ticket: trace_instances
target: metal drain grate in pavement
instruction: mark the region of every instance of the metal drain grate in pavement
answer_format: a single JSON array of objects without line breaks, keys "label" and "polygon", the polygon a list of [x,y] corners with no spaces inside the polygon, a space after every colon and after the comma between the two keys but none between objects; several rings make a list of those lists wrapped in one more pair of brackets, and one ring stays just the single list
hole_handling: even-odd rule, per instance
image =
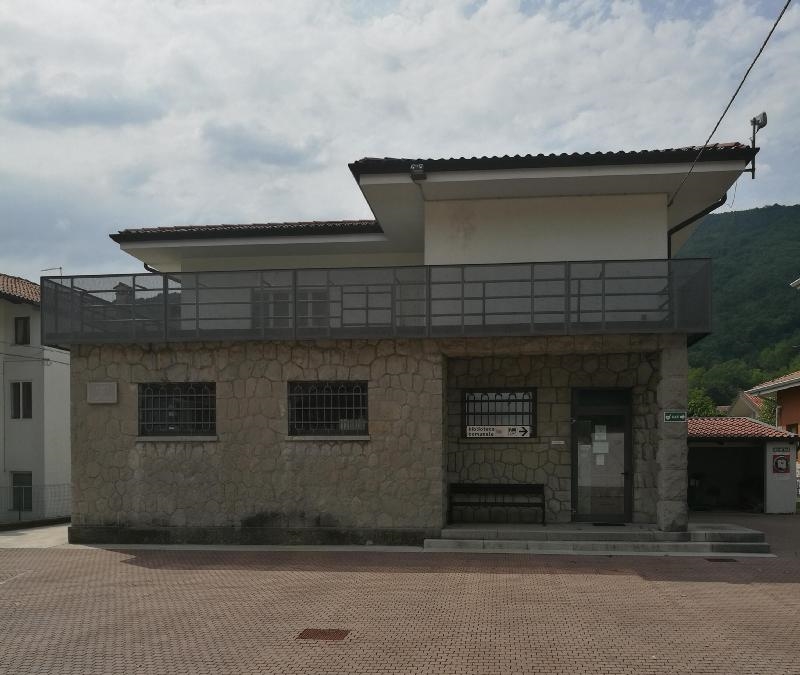
[{"label": "metal drain grate in pavement", "polygon": [[738,562],[737,559],[733,558],[725,557],[715,557],[713,558],[707,558],[705,559],[709,562]]},{"label": "metal drain grate in pavement", "polygon": [[350,630],[336,629],[321,629],[307,628],[302,631],[295,639],[314,640],[341,641],[349,634]]}]

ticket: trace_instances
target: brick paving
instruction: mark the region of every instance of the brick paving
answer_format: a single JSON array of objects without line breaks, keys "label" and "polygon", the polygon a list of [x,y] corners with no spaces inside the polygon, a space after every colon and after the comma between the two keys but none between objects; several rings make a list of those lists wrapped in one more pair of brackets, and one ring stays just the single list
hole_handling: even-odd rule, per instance
[{"label": "brick paving", "polygon": [[[550,675],[584,673],[789,673],[800,674],[800,561],[796,557],[754,558],[712,563],[703,558],[572,557],[493,554],[263,551],[109,550],[82,548],[0,549],[0,674],[229,673],[546,673]],[[306,628],[350,631],[341,641],[300,640],[297,636]]]}]

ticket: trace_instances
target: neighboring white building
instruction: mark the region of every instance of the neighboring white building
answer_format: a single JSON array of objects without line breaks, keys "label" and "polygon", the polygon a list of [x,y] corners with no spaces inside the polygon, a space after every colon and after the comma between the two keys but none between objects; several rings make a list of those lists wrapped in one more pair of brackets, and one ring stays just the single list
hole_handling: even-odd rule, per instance
[{"label": "neighboring white building", "polygon": [[0,522],[22,519],[36,519],[69,515],[70,469],[70,434],[69,351],[41,345],[40,336],[40,287],[36,283],[17,277],[0,274],[0,412],[0,469]]}]

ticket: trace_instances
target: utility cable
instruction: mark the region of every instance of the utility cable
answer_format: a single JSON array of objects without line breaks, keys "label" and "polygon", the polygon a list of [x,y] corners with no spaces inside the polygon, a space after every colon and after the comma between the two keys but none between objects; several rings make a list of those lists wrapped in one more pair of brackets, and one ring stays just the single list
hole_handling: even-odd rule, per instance
[{"label": "utility cable", "polygon": [[58,363],[64,365],[70,365],[70,363],[43,356],[28,356],[0,351],[0,356],[6,356],[11,358],[2,360],[6,363],[38,361],[43,362],[47,361],[48,362]]},{"label": "utility cable", "polygon": [[669,207],[674,203],[675,199],[692,172],[695,166],[707,148],[708,144],[730,108],[756,62],[760,56],[791,2],[791,0],[786,0],[785,4],[760,48],[747,69],[739,84],[717,122],[705,142],[701,147],[698,153],[684,177],[672,196],[667,205]]}]

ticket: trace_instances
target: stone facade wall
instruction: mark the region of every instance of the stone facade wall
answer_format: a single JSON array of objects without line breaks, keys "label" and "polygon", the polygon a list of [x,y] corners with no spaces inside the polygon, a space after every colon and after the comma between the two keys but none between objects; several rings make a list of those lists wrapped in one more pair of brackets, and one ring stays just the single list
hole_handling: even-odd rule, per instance
[{"label": "stone facade wall", "polygon": [[[661,423],[659,427],[657,460],[658,472],[657,495],[657,522],[660,529],[667,531],[685,530],[688,525],[688,504],[687,500],[688,480],[688,457],[686,424]],[[688,396],[688,357],[685,341],[675,336],[666,336],[662,343],[659,366],[661,371],[657,393],[658,410],[685,410]]]},{"label": "stone facade wall", "polygon": [[[624,387],[632,390],[633,472],[633,519],[638,522],[654,522],[656,517],[657,386],[659,379],[658,354],[653,352],[633,352],[618,354],[552,354],[539,356],[456,358],[448,361],[447,396],[447,475],[450,482],[524,482],[545,484],[549,522],[567,522],[571,521],[572,431],[572,391],[574,387]],[[537,399],[537,427],[534,437],[527,439],[463,439],[462,389],[483,387],[502,388],[525,387],[535,388]],[[538,518],[537,513],[531,513],[531,520]],[[525,520],[525,511],[518,515]]]},{"label": "stone facade wall", "polygon": [[[170,540],[199,537],[197,529],[221,528],[260,527],[277,531],[311,529],[336,533],[364,530],[358,541],[373,539],[373,530],[396,531],[413,530],[415,539],[424,532],[436,532],[442,523],[442,460],[443,357],[433,344],[420,341],[341,341],[326,343],[219,343],[158,346],[82,346],[73,351],[72,383],[74,496],[72,522],[76,540],[93,537],[89,526],[113,528],[172,528]],[[287,437],[287,387],[290,380],[368,380],[369,440],[300,440]],[[157,441],[137,439],[137,383],[165,381],[216,381],[218,441]],[[112,380],[119,385],[119,402],[114,405],[89,405],[86,401],[86,383]]]},{"label": "stone facade wall", "polygon": [[[424,536],[436,536],[445,522],[446,480],[496,479],[546,483],[549,521],[565,522],[570,519],[571,388],[576,387],[630,387],[633,394],[634,520],[659,523],[666,529],[685,528],[686,425],[665,426],[659,421],[662,407],[686,407],[686,345],[682,336],[614,335],[604,336],[209,343],[79,346],[72,352],[73,541],[292,541],[420,543]],[[369,392],[369,439],[301,440],[288,437],[287,390],[290,380],[368,380]],[[138,382],[214,381],[217,394],[217,440],[146,440],[137,437]],[[538,436],[531,442],[463,442],[460,438],[460,387],[529,386],[538,388]],[[120,390],[118,404],[88,405],[85,386],[90,382],[116,382]]]}]

